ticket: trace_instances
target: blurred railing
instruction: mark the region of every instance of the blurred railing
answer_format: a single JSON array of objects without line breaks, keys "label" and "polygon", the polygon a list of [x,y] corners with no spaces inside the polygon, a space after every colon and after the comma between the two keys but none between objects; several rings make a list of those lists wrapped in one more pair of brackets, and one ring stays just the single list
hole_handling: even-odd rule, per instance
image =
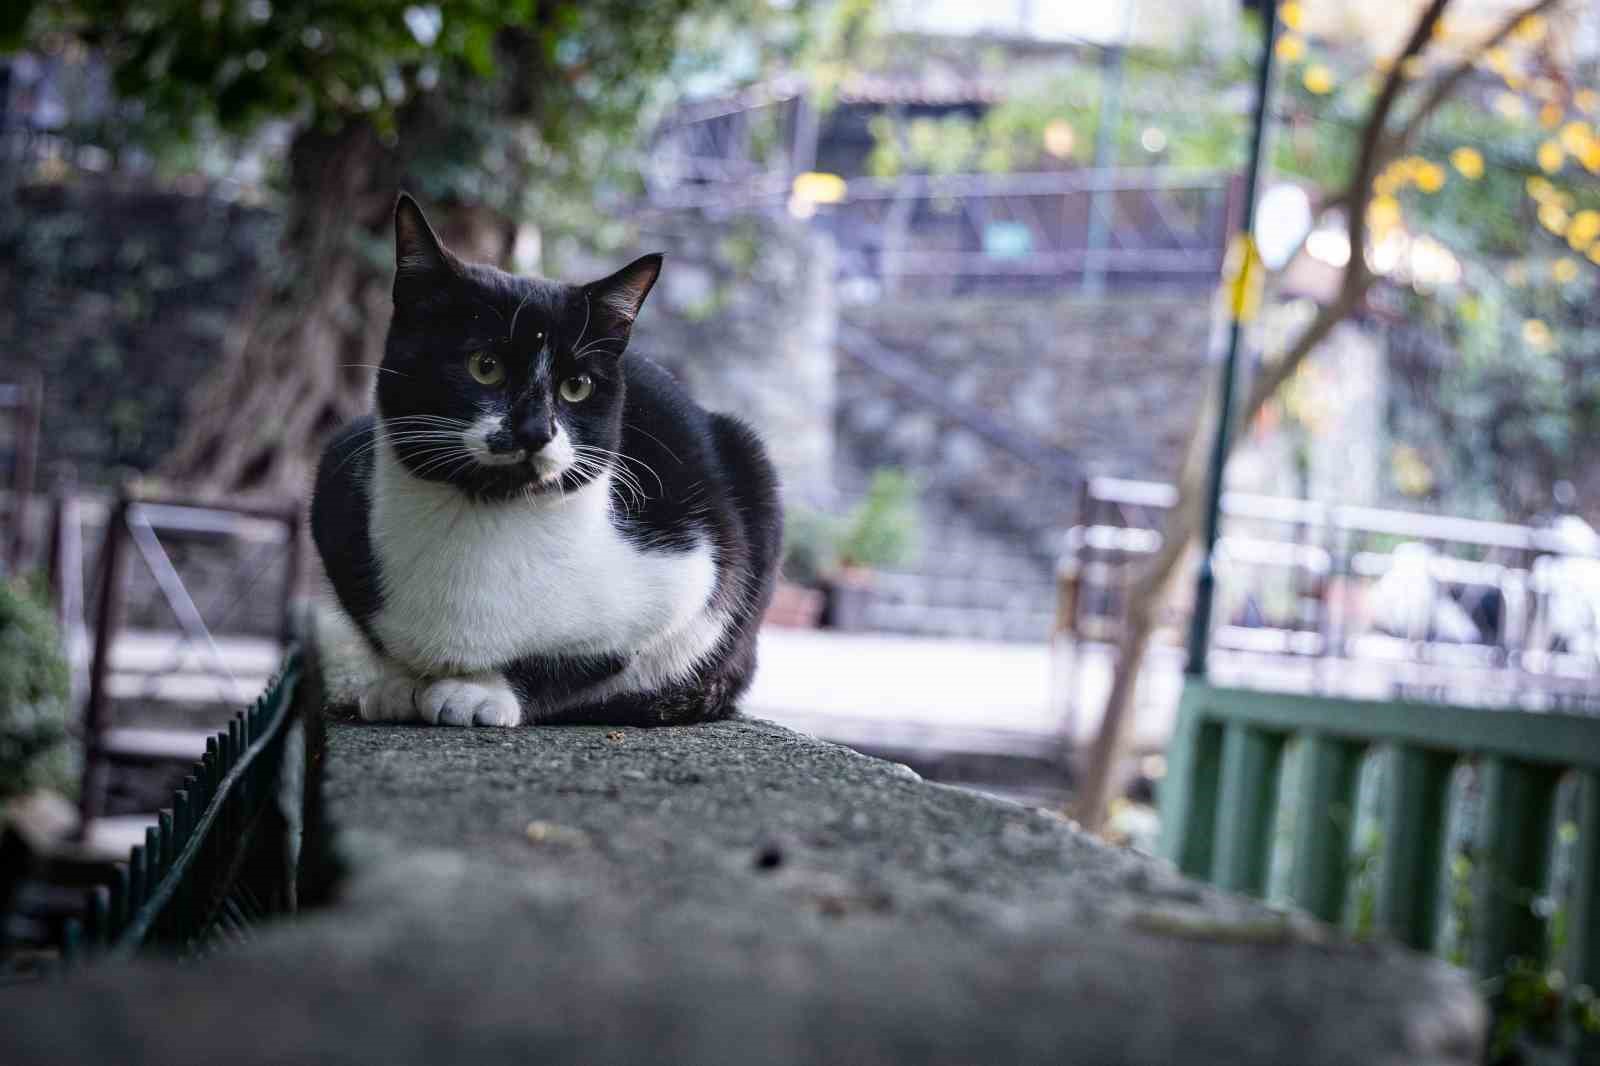
[{"label": "blurred railing", "polygon": [[641,171],[649,210],[789,212],[811,220],[836,241],[840,280],[920,293],[1032,289],[1051,293],[1093,278],[1095,285],[1208,289],[1219,280],[1234,178],[1225,172],[1154,167],[848,178],[821,199],[807,200],[794,179],[817,166],[819,119],[801,82],[778,80],[729,97],[682,108],[653,132]]},{"label": "blurred railing", "polygon": [[[1222,501],[1225,523],[1218,553],[1219,585],[1212,645],[1229,654],[1219,670],[1257,686],[1331,692],[1373,698],[1401,696],[1471,704],[1600,710],[1600,558],[1556,530],[1241,493],[1227,493]],[[1060,631],[1077,641],[1114,642],[1121,628],[1130,582],[1143,560],[1159,548],[1161,518],[1177,499],[1172,486],[1101,478],[1088,483],[1078,526],[1066,535],[1060,566]],[[1188,605],[1177,602],[1164,622],[1180,633]]]},{"label": "blurred railing", "polygon": [[[921,293],[1026,287],[1055,292],[1094,273],[1112,285],[1211,288],[1220,276],[1230,184],[1227,174],[1147,168],[1000,174],[976,174],[851,180],[840,203],[817,206],[817,223],[832,235],[838,247],[843,276],[876,280],[888,292],[906,290]],[[1105,230],[1095,234],[1091,221],[1098,211]]]}]

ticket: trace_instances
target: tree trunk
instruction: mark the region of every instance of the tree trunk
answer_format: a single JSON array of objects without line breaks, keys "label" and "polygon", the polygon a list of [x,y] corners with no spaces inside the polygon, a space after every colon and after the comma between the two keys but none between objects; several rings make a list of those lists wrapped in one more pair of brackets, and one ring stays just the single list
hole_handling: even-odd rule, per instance
[{"label": "tree trunk", "polygon": [[[1103,826],[1116,788],[1117,777],[1132,740],[1132,718],[1138,677],[1172,580],[1200,527],[1211,432],[1218,414],[1218,387],[1213,381],[1191,432],[1178,482],[1178,499],[1163,525],[1161,547],[1129,591],[1127,615],[1112,668],[1112,682],[1083,787],[1075,801],[1075,815],[1085,827],[1098,832]],[[1364,300],[1374,279],[1370,272],[1359,267],[1349,267],[1338,298],[1320,310],[1281,357],[1261,368],[1235,414],[1228,437],[1230,455],[1241,433],[1295,371]]]},{"label": "tree trunk", "polygon": [[[334,132],[309,129],[298,134],[290,148],[287,217],[282,239],[218,364],[193,392],[179,443],[164,465],[161,475],[200,495],[284,500],[302,498],[321,447],[334,429],[369,408],[391,307],[392,247],[391,210],[406,168],[400,155],[366,122],[353,122]],[[430,214],[445,240],[466,257],[501,262],[509,252],[508,229],[481,209],[430,205]],[[395,142],[415,157],[418,140],[441,126],[416,113]]]},{"label": "tree trunk", "polygon": [[1206,428],[1214,423],[1218,398],[1216,383],[1212,382],[1200,407],[1179,474],[1179,499],[1163,524],[1161,545],[1146,567],[1140,571],[1128,591],[1126,617],[1119,634],[1109,690],[1100,726],[1090,753],[1085,781],[1076,799],[1074,815],[1085,826],[1096,832],[1104,825],[1133,734],[1132,723],[1139,672],[1159,622],[1162,607],[1199,523],[1199,505],[1204,472]]}]

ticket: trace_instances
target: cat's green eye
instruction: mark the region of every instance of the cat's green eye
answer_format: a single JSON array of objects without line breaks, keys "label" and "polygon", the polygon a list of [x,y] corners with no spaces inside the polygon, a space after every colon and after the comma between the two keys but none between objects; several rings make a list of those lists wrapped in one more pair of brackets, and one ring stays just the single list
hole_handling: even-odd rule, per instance
[{"label": "cat's green eye", "polygon": [[474,380],[485,386],[496,386],[504,382],[506,374],[504,366],[496,356],[486,351],[478,351],[469,356],[466,366]]},{"label": "cat's green eye", "polygon": [[586,399],[592,394],[594,386],[591,377],[585,373],[565,379],[560,386],[560,393],[562,398],[569,403],[579,403]]}]

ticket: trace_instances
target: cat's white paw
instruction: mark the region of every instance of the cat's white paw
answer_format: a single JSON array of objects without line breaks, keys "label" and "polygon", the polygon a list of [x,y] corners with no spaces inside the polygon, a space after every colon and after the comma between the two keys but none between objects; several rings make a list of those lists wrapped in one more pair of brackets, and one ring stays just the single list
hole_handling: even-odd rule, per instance
[{"label": "cat's white paw", "polygon": [[483,676],[467,679],[448,679],[436,681],[421,689],[417,696],[417,706],[422,719],[432,724],[460,726],[517,726],[521,720],[521,707],[516,695],[503,679],[497,676]]},{"label": "cat's white paw", "polygon": [[408,678],[390,676],[369,684],[359,697],[358,706],[360,717],[367,721],[411,721],[420,717],[418,695],[424,683]]}]

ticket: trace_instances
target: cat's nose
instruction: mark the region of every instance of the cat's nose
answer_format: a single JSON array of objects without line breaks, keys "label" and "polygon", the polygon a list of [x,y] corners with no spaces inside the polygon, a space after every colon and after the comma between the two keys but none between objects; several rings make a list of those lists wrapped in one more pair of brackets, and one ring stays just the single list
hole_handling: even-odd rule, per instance
[{"label": "cat's nose", "polygon": [[519,422],[514,429],[512,436],[517,446],[530,454],[537,453],[554,438],[555,427],[549,418],[529,417]]}]

